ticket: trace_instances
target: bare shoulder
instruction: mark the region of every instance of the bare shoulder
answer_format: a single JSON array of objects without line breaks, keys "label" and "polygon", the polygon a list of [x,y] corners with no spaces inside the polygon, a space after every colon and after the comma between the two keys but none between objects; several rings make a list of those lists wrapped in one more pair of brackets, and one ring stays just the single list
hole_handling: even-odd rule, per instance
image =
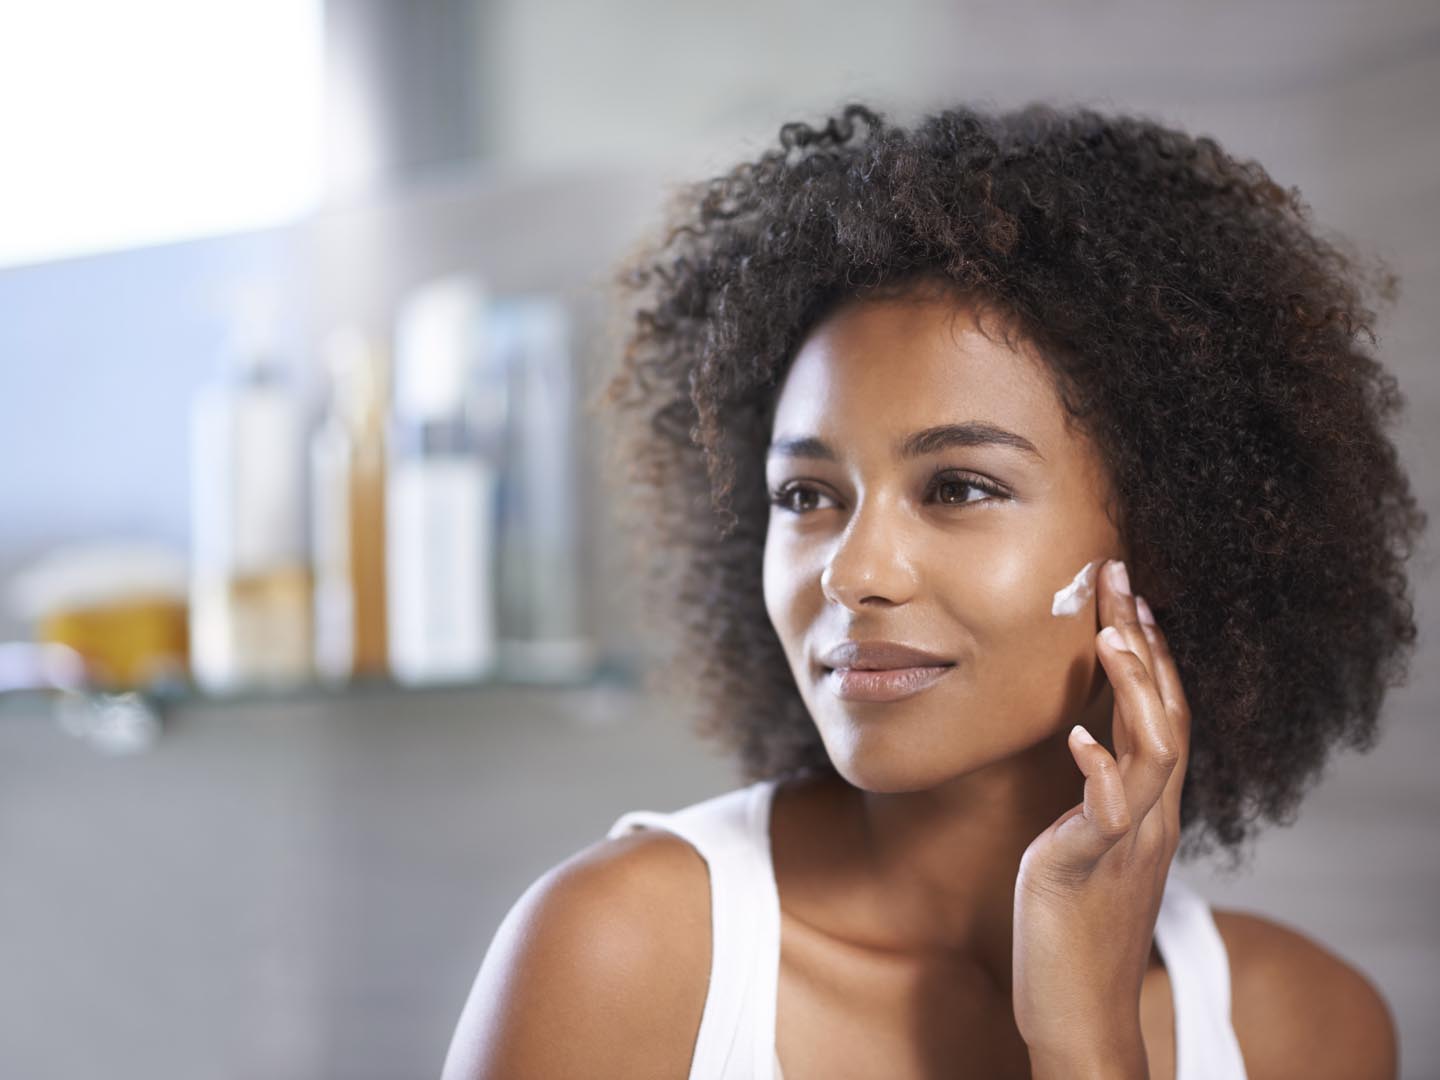
[{"label": "bare shoulder", "polygon": [[711,937],[708,871],[699,853],[680,837],[658,830],[644,830],[596,843],[547,871],[512,905],[489,946],[458,1023],[444,1067],[443,1080],[519,1080],[582,1075],[596,1079],[687,1074],[708,988]]},{"label": "bare shoulder", "polygon": [[1232,978],[1232,1018],[1250,1080],[1291,1077],[1391,1080],[1398,1075],[1398,1040],[1391,1010],[1375,984],[1361,971],[1301,931],[1253,913],[1214,908],[1215,922],[1228,951]]}]

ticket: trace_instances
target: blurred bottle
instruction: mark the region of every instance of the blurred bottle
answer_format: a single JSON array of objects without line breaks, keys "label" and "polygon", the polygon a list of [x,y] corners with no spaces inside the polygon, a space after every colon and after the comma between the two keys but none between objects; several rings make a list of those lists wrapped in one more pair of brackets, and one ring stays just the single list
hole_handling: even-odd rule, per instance
[{"label": "blurred bottle", "polygon": [[329,406],[310,443],[312,560],[314,576],[315,669],[322,680],[333,683],[383,676],[388,668],[385,583],[385,422],[388,406],[385,353],[355,327],[342,327],[333,332],[325,344],[325,359],[330,378]]},{"label": "blurred bottle", "polygon": [[409,684],[463,681],[485,676],[496,663],[494,586],[496,493],[502,402],[471,391],[484,345],[486,295],[480,282],[462,275],[433,280],[414,291],[401,306],[396,329],[394,403],[388,450],[386,568],[390,667],[395,680]]},{"label": "blurred bottle", "polygon": [[557,297],[531,296],[496,301],[491,316],[491,354],[508,386],[509,413],[499,502],[500,628],[507,667],[528,679],[564,681],[583,677],[593,669],[597,650],[583,633],[581,556],[576,481],[579,471],[570,317],[564,303]]},{"label": "blurred bottle", "polygon": [[15,612],[32,624],[36,643],[68,647],[84,664],[84,684],[91,689],[114,692],[155,689],[182,684],[187,674],[187,571],[183,554],[161,544],[114,541],[77,544],[54,549],[16,575],[10,585],[10,599]]},{"label": "blurred bottle", "polygon": [[253,308],[242,313],[221,379],[197,393],[191,412],[191,517],[190,655],[193,678],[202,689],[220,694],[250,687],[280,688],[307,682],[311,674],[311,584],[305,528],[305,421],[301,402],[274,347],[268,320]]}]

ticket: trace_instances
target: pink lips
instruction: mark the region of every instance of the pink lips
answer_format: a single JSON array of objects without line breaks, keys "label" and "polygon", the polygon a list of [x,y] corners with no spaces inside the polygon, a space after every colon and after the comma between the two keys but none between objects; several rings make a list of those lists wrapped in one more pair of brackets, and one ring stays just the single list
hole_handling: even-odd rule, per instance
[{"label": "pink lips", "polygon": [[956,664],[951,658],[906,644],[876,639],[867,641],[855,640],[841,641],[821,654],[818,661],[825,669],[824,677],[829,688],[841,699],[868,702],[894,701],[919,693],[944,677]]},{"label": "pink lips", "polygon": [[884,702],[902,699],[918,693],[932,686],[952,670],[954,665],[943,665],[874,670],[864,670],[853,668],[841,668],[827,671],[825,678],[829,687],[840,699],[863,702]]}]

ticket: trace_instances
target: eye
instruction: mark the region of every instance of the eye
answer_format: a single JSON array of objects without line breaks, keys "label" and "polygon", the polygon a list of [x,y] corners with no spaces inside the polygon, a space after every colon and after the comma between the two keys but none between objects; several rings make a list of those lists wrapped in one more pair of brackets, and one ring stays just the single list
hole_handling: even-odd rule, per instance
[{"label": "eye", "polygon": [[770,494],[770,501],[772,505],[791,512],[801,514],[817,508],[813,506],[798,507],[794,505],[795,496],[814,496],[818,498],[825,498],[823,494],[816,489],[803,483],[795,482],[781,487]]},{"label": "eye", "polygon": [[963,493],[965,489],[977,490],[995,498],[1004,498],[1007,493],[993,482],[976,475],[957,472],[941,468],[936,470],[931,479],[929,490],[938,494],[958,490],[963,494],[957,499],[938,497],[937,501],[944,505],[958,506],[986,500],[965,498]]},{"label": "eye", "polygon": [[[990,497],[1005,498],[1009,494],[991,480],[975,475],[941,468],[933,474],[927,487],[927,496],[934,495],[938,504],[946,506],[961,506],[987,501],[983,499],[971,499],[966,497],[968,490],[979,491]],[[792,513],[803,514],[819,508],[808,500],[829,498],[811,485],[797,481],[782,486],[770,494],[770,504]]]}]

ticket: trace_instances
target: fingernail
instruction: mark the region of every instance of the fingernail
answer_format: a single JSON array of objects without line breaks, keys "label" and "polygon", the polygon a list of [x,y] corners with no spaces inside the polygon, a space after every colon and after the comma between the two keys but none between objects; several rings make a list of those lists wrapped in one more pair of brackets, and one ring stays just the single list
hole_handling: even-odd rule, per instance
[{"label": "fingernail", "polygon": [[1071,735],[1076,738],[1082,743],[1088,745],[1095,745],[1096,741],[1093,737],[1083,725],[1077,724],[1072,728]]},{"label": "fingernail", "polygon": [[1118,592],[1130,596],[1131,590],[1127,570],[1123,561],[1116,560],[1111,562],[1109,569],[1111,583]]},{"label": "fingernail", "polygon": [[1152,627],[1156,626],[1156,620],[1148,604],[1142,596],[1136,596],[1136,604],[1138,617],[1142,623]]},{"label": "fingernail", "polygon": [[1100,633],[1101,638],[1111,647],[1118,650],[1126,651],[1130,651],[1121,634],[1114,626],[1105,626]]}]

